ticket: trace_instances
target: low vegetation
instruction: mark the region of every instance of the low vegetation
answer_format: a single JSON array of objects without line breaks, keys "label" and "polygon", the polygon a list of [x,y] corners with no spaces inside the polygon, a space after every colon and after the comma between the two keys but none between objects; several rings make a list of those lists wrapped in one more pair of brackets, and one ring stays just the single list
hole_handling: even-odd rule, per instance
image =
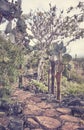
[{"label": "low vegetation", "polygon": [[36,81],[38,80],[31,80],[28,85],[29,86],[31,87],[34,86],[40,91],[43,92],[48,92],[48,86],[46,86],[41,82]]},{"label": "low vegetation", "polygon": [[67,78],[63,77],[62,80],[62,93],[63,95],[68,94],[80,95],[84,94],[84,83],[79,83],[75,81],[76,82],[72,81],[67,81]]}]

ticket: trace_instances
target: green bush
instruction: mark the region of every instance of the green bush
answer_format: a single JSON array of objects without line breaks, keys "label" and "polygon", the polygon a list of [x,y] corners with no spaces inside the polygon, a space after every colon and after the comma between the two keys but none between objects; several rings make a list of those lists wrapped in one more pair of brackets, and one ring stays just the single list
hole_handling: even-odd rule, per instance
[{"label": "green bush", "polygon": [[31,80],[31,83],[30,81],[28,85],[31,86],[33,85],[39,89],[37,90],[41,90],[43,92],[48,92],[48,87],[43,84],[42,82],[38,82],[37,80]]},{"label": "green bush", "polygon": [[84,83],[84,79],[82,75],[81,77],[80,73],[79,75],[74,71],[73,70],[70,74],[70,78],[71,80],[76,82],[80,84],[83,83]]},{"label": "green bush", "polygon": [[75,84],[72,83],[70,87],[67,88],[68,93],[73,94],[77,94],[75,95],[80,94],[84,94],[84,84],[73,83]]},{"label": "green bush", "polygon": [[10,94],[10,90],[6,88],[1,88],[0,91],[0,98],[2,98],[6,96],[9,96]]},{"label": "green bush", "polygon": [[0,85],[4,87],[9,86],[16,81],[19,74],[18,68],[19,64],[21,64],[23,59],[21,50],[22,50],[20,46],[15,44],[12,44],[11,42],[4,39],[0,36]]},{"label": "green bush", "polygon": [[81,84],[76,82],[71,81],[67,81],[67,78],[63,77],[62,80],[62,94],[75,94],[73,95],[77,94],[75,95],[80,94],[84,94],[84,84],[82,82]]}]

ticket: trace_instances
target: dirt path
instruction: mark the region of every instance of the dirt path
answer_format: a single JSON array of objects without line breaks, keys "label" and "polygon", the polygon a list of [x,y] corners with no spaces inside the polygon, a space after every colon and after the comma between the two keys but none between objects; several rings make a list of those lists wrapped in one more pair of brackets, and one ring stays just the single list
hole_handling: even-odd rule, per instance
[{"label": "dirt path", "polygon": [[[13,94],[13,95],[12,99],[24,103],[24,107],[23,114],[26,115],[28,122],[29,125],[27,129],[26,127],[25,130],[78,130],[78,128],[83,128],[84,130],[83,124],[84,126],[84,121],[79,118],[75,117],[70,114],[71,112],[72,111],[68,108],[63,108],[59,107],[58,103],[54,102],[56,103],[50,102],[50,103],[45,100],[46,96],[45,94],[38,94],[30,93],[30,92],[17,89]],[[48,100],[50,100],[49,98]]]}]

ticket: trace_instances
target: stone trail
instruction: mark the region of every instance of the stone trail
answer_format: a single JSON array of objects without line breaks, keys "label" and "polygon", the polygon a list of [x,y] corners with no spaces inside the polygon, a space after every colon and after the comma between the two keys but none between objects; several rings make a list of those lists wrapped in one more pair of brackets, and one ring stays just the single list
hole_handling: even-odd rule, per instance
[{"label": "stone trail", "polygon": [[[23,103],[24,107],[22,114],[22,115],[23,116],[24,114],[25,120],[22,125],[24,125],[24,129],[22,127],[22,130],[74,130],[78,130],[79,128],[84,129],[84,120],[80,119],[82,118],[75,117],[71,115],[71,110],[70,108],[60,107],[58,102],[48,102],[46,99],[46,94],[40,94],[42,93],[35,94],[27,91],[19,90],[21,89],[16,89],[16,90],[13,94],[11,98],[13,99],[11,100],[16,100],[18,102]],[[16,119],[17,117],[18,121],[20,118],[23,122],[23,117],[22,117],[15,115],[17,116],[7,116],[3,114],[0,114],[0,125],[2,125],[6,127],[7,128],[6,130],[12,130],[14,129],[9,128],[9,129],[7,127],[11,119],[11,118]],[[16,128],[15,130],[21,130],[21,128]],[[43,100],[43,97],[45,97],[45,100]],[[0,129],[0,130],[4,130],[2,129]]]}]

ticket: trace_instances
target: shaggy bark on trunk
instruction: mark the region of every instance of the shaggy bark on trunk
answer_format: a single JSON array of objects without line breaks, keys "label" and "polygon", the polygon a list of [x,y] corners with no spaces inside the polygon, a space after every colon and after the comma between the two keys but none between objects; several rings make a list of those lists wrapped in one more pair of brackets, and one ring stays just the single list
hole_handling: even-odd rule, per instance
[{"label": "shaggy bark on trunk", "polygon": [[44,58],[42,56],[39,61],[38,68],[38,75],[37,79],[38,81],[43,80],[44,74]]},{"label": "shaggy bark on trunk", "polygon": [[63,69],[62,58],[62,54],[61,52],[58,56],[58,61],[59,61],[58,65],[58,69],[56,75],[57,87],[57,100],[60,100],[61,98],[61,90],[60,86],[61,82],[61,77]]}]

